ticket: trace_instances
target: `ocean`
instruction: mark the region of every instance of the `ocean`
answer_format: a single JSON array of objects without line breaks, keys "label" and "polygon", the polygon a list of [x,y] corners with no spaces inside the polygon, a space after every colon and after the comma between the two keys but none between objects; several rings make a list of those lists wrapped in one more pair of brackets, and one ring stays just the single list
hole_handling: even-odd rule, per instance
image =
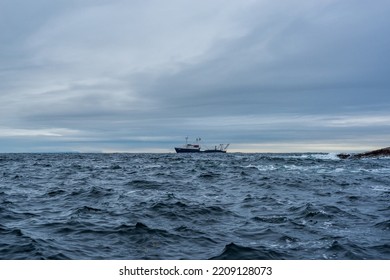
[{"label": "ocean", "polygon": [[390,158],[340,160],[333,154],[243,154],[239,153],[211,154],[62,154],[0,154],[0,259],[150,259],[154,260],[169,259],[267,259],[271,260],[354,259],[390,259]]}]

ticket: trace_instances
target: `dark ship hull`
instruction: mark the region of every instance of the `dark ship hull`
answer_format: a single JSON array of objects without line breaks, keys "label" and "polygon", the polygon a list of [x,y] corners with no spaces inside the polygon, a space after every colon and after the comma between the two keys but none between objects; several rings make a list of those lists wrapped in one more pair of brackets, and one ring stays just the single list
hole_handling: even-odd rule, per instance
[{"label": "dark ship hull", "polygon": [[176,153],[226,153],[226,151],[224,150],[212,150],[214,149],[209,150],[205,150],[203,151],[198,149],[194,149],[178,148],[176,147],[175,149]]},{"label": "dark ship hull", "polygon": [[209,153],[226,153],[226,150],[216,150],[210,149],[212,150],[206,150],[200,152]]},{"label": "dark ship hull", "polygon": [[201,152],[200,149],[195,149],[181,148],[175,147],[176,154],[177,153],[199,153]]}]

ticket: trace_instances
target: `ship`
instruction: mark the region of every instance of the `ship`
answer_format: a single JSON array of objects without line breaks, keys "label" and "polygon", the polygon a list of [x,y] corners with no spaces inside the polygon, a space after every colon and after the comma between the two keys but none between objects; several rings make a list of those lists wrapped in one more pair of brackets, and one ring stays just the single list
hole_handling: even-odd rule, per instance
[{"label": "ship", "polygon": [[186,137],[186,142],[183,146],[179,147],[175,147],[176,154],[177,153],[226,153],[227,149],[230,144],[219,144],[218,146],[214,146],[214,148],[210,148],[202,149],[201,144],[200,145],[201,138],[196,138],[196,143],[188,143],[188,137]]}]

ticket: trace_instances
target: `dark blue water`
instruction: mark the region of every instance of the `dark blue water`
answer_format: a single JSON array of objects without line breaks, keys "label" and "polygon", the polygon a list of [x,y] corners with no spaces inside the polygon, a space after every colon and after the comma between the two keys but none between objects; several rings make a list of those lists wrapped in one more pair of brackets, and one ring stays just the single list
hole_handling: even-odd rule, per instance
[{"label": "dark blue water", "polygon": [[0,259],[7,259],[371,259],[390,259],[390,159],[340,160],[330,154],[73,154],[0,154]]}]

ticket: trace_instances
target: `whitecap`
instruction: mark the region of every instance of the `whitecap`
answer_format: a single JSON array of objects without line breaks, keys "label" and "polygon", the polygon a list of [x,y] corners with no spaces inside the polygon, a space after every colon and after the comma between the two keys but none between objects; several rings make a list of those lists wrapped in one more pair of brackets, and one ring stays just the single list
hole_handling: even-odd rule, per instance
[{"label": "whitecap", "polygon": [[321,153],[317,154],[310,154],[309,157],[310,158],[318,159],[323,160],[340,160],[340,158],[338,158],[336,153],[328,153],[326,154]]},{"label": "whitecap", "polygon": [[373,185],[375,186],[370,186],[371,189],[375,191],[388,192],[390,192],[390,186],[378,185]]},{"label": "whitecap", "polygon": [[259,170],[260,171],[272,171],[278,169],[273,165],[254,165],[250,164],[246,166],[242,166],[245,168],[255,168]]}]

